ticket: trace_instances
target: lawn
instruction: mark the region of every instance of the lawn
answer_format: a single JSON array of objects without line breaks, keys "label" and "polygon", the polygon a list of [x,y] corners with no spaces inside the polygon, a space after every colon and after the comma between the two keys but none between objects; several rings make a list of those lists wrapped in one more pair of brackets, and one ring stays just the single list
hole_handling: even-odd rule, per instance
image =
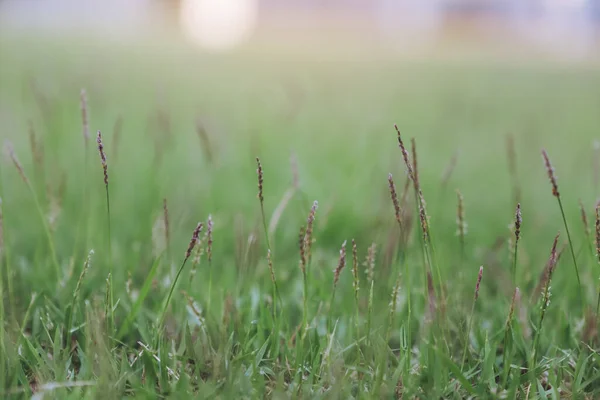
[{"label": "lawn", "polygon": [[[184,46],[149,43],[132,47],[102,42],[63,42],[5,38],[0,41],[0,133],[4,148],[0,164],[0,263],[2,273],[0,319],[0,392],[3,398],[120,398],[126,396],[196,398],[595,398],[600,397],[597,308],[600,268],[596,254],[595,203],[600,194],[600,150],[593,144],[600,131],[600,75],[595,67],[583,64],[554,64],[529,59],[502,63],[473,59],[406,59],[377,48],[345,47],[328,52],[315,49],[256,46],[226,55],[196,54]],[[546,149],[554,169],[564,220],[540,151]],[[106,181],[96,138],[99,130],[106,159]],[[394,125],[399,128],[411,168],[409,174]],[[516,202],[523,216],[515,246]],[[587,229],[581,219],[580,201],[587,216]]]}]

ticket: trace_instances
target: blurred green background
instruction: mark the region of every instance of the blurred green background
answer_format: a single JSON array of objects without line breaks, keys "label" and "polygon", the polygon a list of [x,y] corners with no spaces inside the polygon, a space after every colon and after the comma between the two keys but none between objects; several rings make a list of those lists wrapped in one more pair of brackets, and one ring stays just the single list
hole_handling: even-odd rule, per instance
[{"label": "blurred green background", "polygon": [[[471,301],[473,278],[462,279],[482,264],[490,267],[484,287],[502,301],[483,304],[494,324],[501,326],[512,289],[506,245],[516,204],[508,167],[507,139],[514,138],[524,220],[521,262],[523,291],[533,290],[548,254],[549,243],[562,225],[539,152],[545,147],[553,161],[578,254],[585,252],[584,231],[579,220],[579,198],[589,213],[600,194],[597,139],[600,131],[600,80],[597,38],[593,22],[575,36],[541,42],[516,34],[510,18],[487,11],[449,13],[434,31],[430,26],[376,30],[375,18],[363,8],[300,9],[263,6],[250,33],[234,44],[214,48],[181,33],[176,5],[128,29],[128,20],[113,24],[90,18],[63,25],[57,10],[48,24],[19,22],[5,2],[0,2],[0,21],[12,21],[0,28],[0,140],[11,142],[35,188],[52,229],[66,282],[56,282],[31,196],[8,157],[2,154],[1,171],[5,247],[10,249],[16,300],[12,316],[20,316],[28,305],[30,292],[42,292],[58,305],[70,300],[75,273],[90,248],[106,255],[104,184],[94,140],[96,130],[102,130],[109,167],[115,282],[123,298],[129,273],[135,287],[143,283],[158,247],[152,237],[156,219],[161,215],[163,197],[169,201],[173,256],[164,268],[178,264],[196,222],[211,214],[215,222],[215,302],[220,307],[230,290],[240,295],[239,303],[250,302],[256,287],[267,287],[268,277],[256,183],[256,157],[260,157],[264,170],[267,223],[297,174],[301,192],[289,202],[271,239],[282,290],[298,308],[303,294],[297,261],[297,235],[313,200],[319,200],[315,250],[316,273],[315,297],[325,299],[341,241],[355,237],[363,252],[372,241],[379,244],[382,261],[393,266],[388,244],[395,225],[386,176],[393,172],[399,191],[407,180],[393,127],[396,122],[406,139],[416,137],[422,185],[436,235],[440,265],[458,306]],[[467,238],[469,267],[458,264],[455,188],[464,194],[469,232]],[[100,255],[82,294],[102,295],[108,261]],[[92,141],[85,148],[81,124],[80,89],[86,88]],[[582,271],[588,303],[595,301],[595,266],[586,259]],[[556,271],[556,287],[566,293],[575,288],[571,264]],[[386,270],[378,298],[385,305],[395,278]],[[193,296],[206,297],[207,281],[184,283]],[[43,162],[35,164],[30,131],[43,152]],[[146,324],[160,300],[153,298],[148,306]],[[455,161],[456,167],[445,184],[444,171]],[[552,31],[553,27],[537,20],[539,31]],[[563,297],[564,305],[578,303],[576,296]],[[338,311],[352,316],[351,301]],[[342,290],[351,298],[349,275]],[[289,332],[298,321],[296,313],[290,317]],[[170,278],[164,273],[163,292]],[[82,193],[90,191],[88,203]]]}]

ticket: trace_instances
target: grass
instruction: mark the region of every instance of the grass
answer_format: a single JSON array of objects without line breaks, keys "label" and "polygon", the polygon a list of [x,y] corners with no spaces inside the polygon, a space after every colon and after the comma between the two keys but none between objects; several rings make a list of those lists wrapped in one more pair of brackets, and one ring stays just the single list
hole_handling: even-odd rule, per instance
[{"label": "grass", "polygon": [[[384,52],[331,54],[307,59],[285,53],[265,65],[258,49],[249,48],[228,56],[197,55],[175,47],[167,58],[90,43],[70,43],[71,57],[48,57],[63,48],[52,44],[20,46],[0,40],[0,113],[3,138],[11,141],[27,181],[4,153],[0,162],[1,230],[0,397],[19,398],[36,394],[50,398],[190,397],[207,398],[595,398],[600,397],[597,258],[589,257],[591,234],[579,221],[579,198],[589,214],[598,195],[592,142],[600,127],[597,115],[599,74],[590,68],[406,62]],[[110,198],[93,140],[82,147],[82,118],[92,131],[101,130],[110,182]],[[539,151],[547,147],[560,185],[560,208],[556,207]],[[394,122],[411,148],[404,163]],[[37,133],[35,150],[30,148],[26,135],[30,120]],[[548,248],[559,229],[569,241],[557,241],[548,262]],[[43,174],[34,172],[38,153],[43,151]],[[418,175],[418,185],[408,180],[407,165]],[[80,97],[85,87],[85,118]],[[571,256],[559,257],[566,245]]]}]

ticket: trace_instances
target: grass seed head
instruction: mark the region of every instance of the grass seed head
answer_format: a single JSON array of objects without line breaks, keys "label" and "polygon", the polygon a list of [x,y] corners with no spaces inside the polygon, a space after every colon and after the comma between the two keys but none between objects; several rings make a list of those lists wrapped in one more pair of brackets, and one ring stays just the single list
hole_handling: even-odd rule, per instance
[{"label": "grass seed head", "polygon": [[267,256],[268,266],[270,273],[272,282],[275,284],[276,282],[272,260],[271,250],[269,248],[267,251]]},{"label": "grass seed head", "polygon": [[207,252],[208,262],[211,263],[212,259],[213,234],[213,223],[212,216],[210,215],[208,216],[207,225]]},{"label": "grass seed head", "polygon": [[300,255],[300,267],[303,273],[305,273],[307,261],[306,259],[305,242],[305,235],[306,235],[304,226],[301,226],[299,232],[298,243]]},{"label": "grass seed head", "polygon": [[339,257],[338,264],[335,270],[334,271],[334,287],[338,285],[337,284],[339,280],[340,274],[346,264],[346,241],[344,241],[340,249],[339,253]]},{"label": "grass seed head", "polygon": [[580,198],[579,200],[580,212],[583,225],[584,225],[584,230],[586,234],[587,238],[588,236],[588,239],[591,233],[589,225],[586,210]]},{"label": "grass seed head", "polygon": [[543,157],[548,176],[552,186],[552,192],[553,196],[558,197],[559,197],[559,193],[555,174],[553,166],[552,166],[547,153],[543,148],[542,153],[542,157]]},{"label": "grass seed head", "polygon": [[508,316],[507,321],[506,323],[507,327],[511,325],[514,317],[514,313],[515,309],[519,307],[520,299],[520,291],[519,287],[516,287],[512,297],[512,299]]},{"label": "grass seed head", "polygon": [[192,237],[188,246],[188,248],[185,254],[185,259],[187,260],[191,255],[192,251],[197,243],[199,239],[200,232],[202,231],[203,227],[203,226],[202,222],[199,222],[193,232]]},{"label": "grass seed head", "polygon": [[261,203],[261,206],[264,201],[263,190],[263,171],[261,163],[259,158],[257,156],[256,158],[257,165],[258,185],[258,197]]},{"label": "grass seed head", "polygon": [[426,208],[426,203],[423,196],[422,191],[419,190],[419,213],[422,230],[423,236],[425,243],[428,239],[429,226],[428,225],[428,218]]},{"label": "grass seed head", "polygon": [[557,264],[558,259],[557,250],[556,250],[559,234],[557,234],[554,240],[548,265],[544,285],[542,292],[542,320],[544,314],[550,303],[551,290],[551,281],[553,273]]},{"label": "grass seed head", "polygon": [[2,255],[4,247],[4,234],[3,219],[3,215],[2,200],[0,197],[0,256]]},{"label": "grass seed head", "polygon": [[397,134],[398,143],[401,150],[404,161],[407,168],[408,174],[411,180],[416,184],[416,180],[414,175],[413,168],[411,164],[409,155],[402,140],[400,131],[396,124],[394,126],[396,130]]},{"label": "grass seed head", "polygon": [[460,191],[456,189],[457,199],[457,216],[456,220],[457,226],[457,235],[462,238],[466,236],[468,227],[466,222],[464,204],[464,199]]},{"label": "grass seed head", "polygon": [[366,258],[363,265],[366,267],[367,278],[369,282],[372,282],[374,278],[375,259],[376,255],[376,244],[372,243],[370,247],[368,249]]},{"label": "grass seed head", "polygon": [[414,183],[415,190],[418,191],[420,187],[418,168],[416,142],[415,138],[411,138],[411,151],[413,159],[413,163],[412,167],[413,169]]},{"label": "grass seed head", "polygon": [[23,181],[26,183],[30,182],[29,181],[19,160],[16,155],[14,151],[14,147],[10,141],[5,141],[5,148],[8,154]]},{"label": "grass seed head", "polygon": [[104,182],[107,187],[108,184],[108,179],[107,160],[106,155],[104,151],[104,145],[103,145],[101,132],[102,131],[98,130],[97,135],[97,140],[98,149],[101,160],[104,176]]},{"label": "grass seed head", "polygon": [[83,134],[84,139],[86,146],[86,148],[90,138],[89,130],[88,113],[87,98],[86,89],[81,89],[80,94],[80,105],[82,122]]},{"label": "grass seed head", "polygon": [[595,231],[596,251],[599,263],[600,261],[600,205],[596,205],[596,212]]},{"label": "grass seed head", "polygon": [[477,300],[479,295],[480,287],[481,282],[483,274],[483,266],[480,266],[476,285],[475,290],[474,300]]},{"label": "grass seed head", "polygon": [[393,180],[393,179],[391,172],[388,176],[388,184],[392,202],[393,204],[395,215],[396,220],[399,225],[401,225],[401,210],[394,181]]},{"label": "grass seed head", "polygon": [[353,279],[353,284],[355,292],[356,293],[357,293],[359,289],[359,285],[358,264],[358,260],[357,247],[356,243],[354,239],[352,239],[352,245],[353,267],[352,269],[354,281]]},{"label": "grass seed head", "polygon": [[551,251],[551,255],[549,260],[548,277],[548,281],[550,280],[555,268],[558,261],[557,246],[558,241],[560,233],[557,233],[557,234],[554,239],[553,245]]},{"label": "grass seed head", "polygon": [[314,201],[310,211],[307,219],[306,232],[304,238],[304,245],[306,257],[310,257],[311,253],[312,240],[313,230],[313,226],[315,218],[316,211],[318,207],[318,201]]},{"label": "grass seed head", "polygon": [[521,233],[522,217],[521,210],[521,206],[519,202],[516,207],[515,216],[514,235],[515,233],[515,244],[519,241]]}]

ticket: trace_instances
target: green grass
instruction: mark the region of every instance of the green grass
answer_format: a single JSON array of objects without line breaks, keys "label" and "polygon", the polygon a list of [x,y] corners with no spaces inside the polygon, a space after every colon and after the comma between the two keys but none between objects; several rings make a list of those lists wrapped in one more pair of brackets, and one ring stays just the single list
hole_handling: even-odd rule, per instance
[{"label": "green grass", "polygon": [[[0,165],[0,194],[2,210],[0,333],[0,397],[19,398],[41,393],[51,398],[119,398],[124,396],[189,398],[467,398],[597,398],[600,394],[600,359],[596,310],[599,268],[579,216],[579,198],[591,216],[598,192],[592,167],[593,141],[600,131],[600,73],[584,66],[463,64],[407,61],[376,48],[366,53],[347,51],[304,57],[282,50],[275,59],[262,47],[250,47],[230,55],[193,55],[182,47],[107,47],[97,43],[69,43],[67,55],[56,43],[0,41],[0,133],[12,142],[32,186],[26,185],[4,153]],[[561,231],[558,250],[567,245],[565,227],[539,154],[542,147],[551,155],[581,280],[579,287],[570,250],[565,248],[543,296],[537,291],[554,236]],[[424,244],[413,186],[402,196],[407,176],[393,125],[397,123],[406,144],[414,136],[418,144],[419,177],[429,216],[428,242]],[[107,197],[95,141],[84,146],[78,97],[82,87],[87,89],[91,133],[101,129],[110,180],[110,233],[107,222]],[[509,250],[516,205],[506,154],[507,134],[513,134],[523,222],[517,256]],[[315,199],[319,205],[314,219],[313,241],[303,277],[298,234]],[[463,196],[468,231],[464,240],[456,235],[456,188]],[[398,225],[387,185],[391,171],[402,207],[402,228]],[[26,138],[29,120],[43,149],[43,161],[36,163]],[[187,264],[183,262],[195,226],[201,220],[205,228]],[[343,241],[348,243],[346,265],[334,290],[334,273]],[[458,163],[446,187],[442,183],[443,171],[458,150]],[[262,164],[264,205],[258,200],[256,156]],[[209,214],[214,222],[210,264],[205,234]],[[376,243],[373,279],[368,278],[367,252]],[[169,210],[169,240],[163,225],[163,201],[166,197]],[[476,303],[472,299],[480,265],[485,269]],[[198,137],[197,121],[201,122],[207,135]],[[521,294],[512,304],[516,281]],[[122,118],[120,135],[112,128]],[[354,268],[353,238],[358,262]]]}]

